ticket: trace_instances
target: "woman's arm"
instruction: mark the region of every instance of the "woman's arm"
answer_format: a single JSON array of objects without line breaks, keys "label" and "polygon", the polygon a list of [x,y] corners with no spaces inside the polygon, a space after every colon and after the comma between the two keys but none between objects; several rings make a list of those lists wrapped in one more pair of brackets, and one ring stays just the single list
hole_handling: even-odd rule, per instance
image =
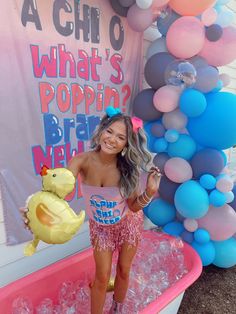
[{"label": "woman's arm", "polygon": [[78,175],[82,170],[83,165],[85,161],[85,153],[80,153],[82,154],[77,155],[70,160],[68,164],[67,169],[71,171],[76,179]]},{"label": "woman's arm", "polygon": [[150,172],[147,178],[146,188],[142,194],[135,192],[128,200],[127,198],[127,203],[131,211],[136,212],[142,209],[148,205],[151,202],[159,187],[161,175],[159,168],[154,167],[152,168],[151,168]]}]

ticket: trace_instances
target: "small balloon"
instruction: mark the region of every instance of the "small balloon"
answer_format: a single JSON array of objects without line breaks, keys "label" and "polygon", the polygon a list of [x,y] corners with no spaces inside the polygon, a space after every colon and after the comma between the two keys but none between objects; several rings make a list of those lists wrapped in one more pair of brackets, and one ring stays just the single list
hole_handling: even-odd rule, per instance
[{"label": "small balloon", "polygon": [[206,28],[206,36],[208,40],[213,42],[218,41],[221,37],[223,33],[223,31],[220,25],[214,24]]},{"label": "small balloon", "polygon": [[196,231],[198,227],[198,223],[196,219],[186,218],[183,223],[186,230],[190,232],[192,232]]}]

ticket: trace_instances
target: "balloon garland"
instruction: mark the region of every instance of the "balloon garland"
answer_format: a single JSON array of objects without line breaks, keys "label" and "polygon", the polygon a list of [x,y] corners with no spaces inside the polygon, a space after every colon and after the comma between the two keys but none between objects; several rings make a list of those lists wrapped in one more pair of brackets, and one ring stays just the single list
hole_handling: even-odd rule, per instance
[{"label": "balloon garland", "polygon": [[156,20],[157,29],[162,36],[151,43],[147,53],[148,58],[144,70],[145,78],[150,87],[141,91],[135,98],[132,107],[133,113],[145,121],[145,128],[148,135],[148,142],[149,150],[155,154],[154,163],[164,172],[160,185],[160,198],[154,199],[150,205],[144,209],[146,216],[155,224],[163,227],[164,232],[178,236],[192,245],[201,257],[204,266],[211,264],[225,268],[236,265],[236,204],[235,199],[236,187],[227,172],[227,158],[223,150],[228,149],[236,144],[236,94],[220,90],[231,82],[227,73],[220,74],[217,67],[226,65],[235,60],[236,56],[236,28],[232,26],[234,15],[226,6],[229,0],[191,0],[120,0],[116,1],[110,0],[111,5],[116,13],[127,17],[127,22],[134,31],[142,32],[146,29]]}]

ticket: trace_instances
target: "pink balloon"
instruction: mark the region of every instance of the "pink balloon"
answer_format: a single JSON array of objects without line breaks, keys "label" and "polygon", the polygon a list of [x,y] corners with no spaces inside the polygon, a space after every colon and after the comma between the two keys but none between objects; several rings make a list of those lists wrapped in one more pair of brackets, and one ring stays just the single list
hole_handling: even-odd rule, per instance
[{"label": "pink balloon", "polygon": [[155,93],[153,98],[153,102],[156,109],[162,112],[168,112],[172,111],[177,108],[180,95],[182,91],[182,90],[179,86],[169,85],[165,85],[158,89]]},{"label": "pink balloon", "polygon": [[223,28],[223,33],[220,39],[214,42],[210,41],[206,38],[205,37],[205,42],[203,47],[201,51],[200,50],[199,55],[206,59],[209,64],[215,66],[223,66],[227,64],[233,62],[236,57],[236,28],[231,26]]},{"label": "pink balloon", "polygon": [[174,109],[176,110],[170,112],[164,113],[162,118],[162,122],[166,129],[171,129],[182,130],[186,126],[188,121],[187,116],[178,109]]},{"label": "pink balloon", "polygon": [[186,181],[191,179],[193,174],[192,169],[190,165],[187,161],[183,159],[178,157],[173,157],[175,158],[171,158],[165,163],[164,167],[164,171],[167,177],[172,181],[178,183],[182,183]]},{"label": "pink balloon", "polygon": [[201,217],[198,221],[199,228],[205,228],[210,234],[212,240],[217,241],[222,241],[227,239],[231,237],[236,231],[236,213],[232,207],[227,204],[224,205],[220,207],[216,207],[210,206],[208,211],[206,215],[202,218]]},{"label": "pink balloon", "polygon": [[234,185],[233,180],[228,176],[226,175],[221,177],[217,180],[216,184],[216,188],[221,192],[224,193],[228,192],[232,190]]},{"label": "pink balloon", "polygon": [[169,29],[167,33],[166,40],[168,51],[172,54],[178,58],[185,59],[192,57],[197,54],[202,50],[204,43],[205,35],[205,31],[204,26],[198,18],[190,16],[184,16],[180,18],[173,22]]},{"label": "pink balloon", "polygon": [[198,227],[198,223],[197,220],[189,218],[186,218],[183,223],[186,230],[190,232],[192,232],[196,231]]},{"label": "pink balloon", "polygon": [[145,9],[141,9],[135,4],[129,8],[127,15],[127,21],[129,25],[134,31],[138,32],[142,32],[146,29],[152,24],[153,18],[153,14],[151,8]]},{"label": "pink balloon", "polygon": [[209,26],[213,24],[216,21],[217,17],[217,13],[216,9],[212,8],[209,8],[203,12],[201,16],[201,20],[202,22],[205,26]]}]

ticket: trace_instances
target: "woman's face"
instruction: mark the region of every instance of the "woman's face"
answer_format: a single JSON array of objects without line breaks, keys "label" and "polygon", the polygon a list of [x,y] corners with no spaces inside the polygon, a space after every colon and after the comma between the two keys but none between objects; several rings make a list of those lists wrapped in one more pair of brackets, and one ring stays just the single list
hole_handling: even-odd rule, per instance
[{"label": "woman's face", "polygon": [[101,150],[106,153],[109,154],[117,154],[121,152],[126,145],[127,143],[127,133],[126,126],[124,122],[125,121],[116,121],[103,131],[100,138],[100,142]]}]

